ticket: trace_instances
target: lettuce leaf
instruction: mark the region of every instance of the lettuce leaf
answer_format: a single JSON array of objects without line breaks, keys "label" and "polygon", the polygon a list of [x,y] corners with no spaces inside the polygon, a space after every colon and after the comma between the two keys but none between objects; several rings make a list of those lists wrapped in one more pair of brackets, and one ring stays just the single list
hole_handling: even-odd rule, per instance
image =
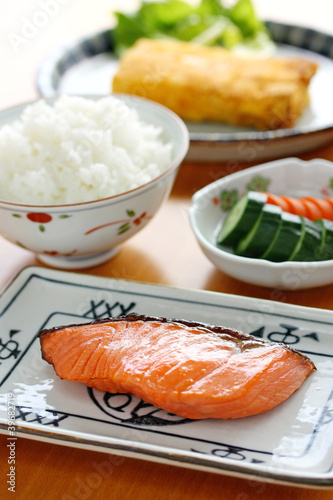
[{"label": "lettuce leaf", "polygon": [[264,24],[260,21],[256,15],[255,11],[252,4],[250,0],[238,0],[238,2],[230,9],[229,14],[230,18],[239,28],[242,32],[244,38],[256,36],[258,32],[265,30]]},{"label": "lettuce leaf", "polygon": [[241,47],[248,47],[255,50],[260,50],[272,42],[264,24],[257,16],[250,0],[239,0],[231,7],[227,7],[223,4],[223,0],[202,0],[199,5],[193,6],[182,0],[143,0],[141,6],[136,12],[129,14],[115,12],[117,23],[113,31],[116,54],[120,56],[123,51],[132,46],[135,41],[140,38],[163,38],[168,37],[184,41],[188,41],[204,45],[219,45],[231,50]]}]

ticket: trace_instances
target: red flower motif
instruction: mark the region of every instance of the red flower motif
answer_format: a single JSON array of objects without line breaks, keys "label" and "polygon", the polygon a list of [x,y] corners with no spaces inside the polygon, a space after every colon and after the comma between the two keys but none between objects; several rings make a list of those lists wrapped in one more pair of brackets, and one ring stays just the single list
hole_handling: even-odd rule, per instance
[{"label": "red flower motif", "polygon": [[33,222],[40,223],[47,223],[51,221],[52,220],[52,216],[46,213],[28,213],[27,216],[28,219]]},{"label": "red flower motif", "polygon": [[131,228],[131,223],[135,224],[136,225],[140,225],[144,219],[148,220],[152,218],[152,216],[148,216],[146,211],[144,212],[139,216],[134,219],[131,218],[135,216],[136,215],[134,210],[127,210],[127,214],[131,217],[128,219],[126,219],[114,221],[95,227],[85,232],[86,236],[87,235],[92,233],[103,228],[116,224],[120,224],[119,228],[118,229],[118,235],[122,234],[127,231]]},{"label": "red flower motif", "polygon": [[77,251],[76,249],[70,252],[66,253],[62,253],[58,251],[54,250],[44,250],[42,253],[46,255],[53,256],[65,256],[65,257],[74,255]]},{"label": "red flower motif", "polygon": [[146,212],[143,212],[140,216],[133,220],[133,223],[137,225],[140,225],[141,222],[146,216],[147,215]]},{"label": "red flower motif", "polygon": [[325,196],[330,196],[330,189],[328,187],[324,187],[321,189],[321,193]]}]

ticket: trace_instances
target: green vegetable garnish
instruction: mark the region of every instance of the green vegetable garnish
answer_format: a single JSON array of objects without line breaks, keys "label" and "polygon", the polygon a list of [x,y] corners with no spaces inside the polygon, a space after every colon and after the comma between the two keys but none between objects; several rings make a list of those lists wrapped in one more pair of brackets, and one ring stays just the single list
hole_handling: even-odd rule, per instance
[{"label": "green vegetable garnish", "polygon": [[219,45],[231,50],[239,48],[247,48],[251,50],[264,50],[273,43],[263,22],[259,20],[252,5],[251,0],[239,0],[231,7],[227,7],[223,4],[223,0],[202,0],[198,6],[192,6],[182,0],[143,0],[141,6],[136,12],[129,14],[115,12],[117,23],[113,32],[115,44],[115,52],[119,55],[133,44],[138,38],[173,38],[178,40],[194,42],[203,45]]}]

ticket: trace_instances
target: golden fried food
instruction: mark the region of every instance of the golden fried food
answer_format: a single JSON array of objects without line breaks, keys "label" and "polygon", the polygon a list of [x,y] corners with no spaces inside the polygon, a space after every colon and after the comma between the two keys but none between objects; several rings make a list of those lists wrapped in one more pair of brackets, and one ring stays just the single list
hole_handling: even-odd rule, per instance
[{"label": "golden fried food", "polygon": [[287,59],[272,57],[236,55],[220,47],[205,47],[189,43],[166,39],[160,40],[141,39],[121,57],[119,68],[113,80],[113,91],[141,96],[163,104],[175,112],[185,120],[200,122],[204,121],[223,122],[235,125],[248,126],[263,130],[269,130],[292,127],[308,105],[309,101],[308,86],[317,69],[317,64],[311,61],[297,58]]}]

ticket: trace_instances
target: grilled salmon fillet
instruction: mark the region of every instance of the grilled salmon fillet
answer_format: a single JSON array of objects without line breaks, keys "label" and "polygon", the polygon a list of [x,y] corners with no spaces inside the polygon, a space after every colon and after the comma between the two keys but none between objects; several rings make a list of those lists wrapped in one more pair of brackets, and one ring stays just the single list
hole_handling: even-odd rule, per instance
[{"label": "grilled salmon fillet", "polygon": [[232,329],[195,322],[131,314],[126,316],[100,320],[87,324],[59,327],[43,331],[39,334],[43,359],[53,365],[58,376],[65,380],[81,382],[87,386],[112,393],[130,393],[157,407],[186,418],[193,419],[213,418],[224,419],[245,417],[267,411],[285,400],[300,387],[315,368],[313,362],[301,353],[284,345],[263,340]]},{"label": "grilled salmon fillet", "polygon": [[270,57],[253,57],[236,55],[220,47],[205,47],[186,42],[167,39],[154,40],[140,39],[121,58],[118,70],[113,79],[112,88],[114,92],[132,94],[150,99],[164,105],[172,110],[185,120],[198,122],[207,121],[228,123],[233,125],[248,126],[263,130],[292,127],[308,105],[309,101],[308,86],[317,69],[317,64],[311,61],[299,58],[289,59]]}]

